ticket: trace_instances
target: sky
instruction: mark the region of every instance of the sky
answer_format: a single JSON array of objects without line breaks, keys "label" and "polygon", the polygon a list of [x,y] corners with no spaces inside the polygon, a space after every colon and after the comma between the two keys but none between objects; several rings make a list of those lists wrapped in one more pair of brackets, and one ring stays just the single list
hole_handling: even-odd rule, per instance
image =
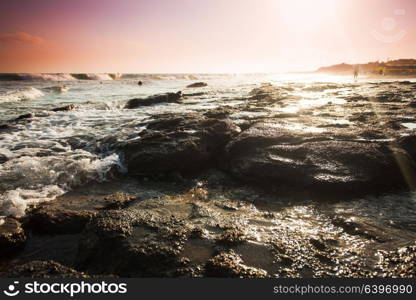
[{"label": "sky", "polygon": [[416,58],[416,0],[73,0],[69,1],[45,0],[0,0],[0,72],[95,72],[150,73],[227,73],[307,71],[323,66],[339,63],[358,63],[399,58]]}]

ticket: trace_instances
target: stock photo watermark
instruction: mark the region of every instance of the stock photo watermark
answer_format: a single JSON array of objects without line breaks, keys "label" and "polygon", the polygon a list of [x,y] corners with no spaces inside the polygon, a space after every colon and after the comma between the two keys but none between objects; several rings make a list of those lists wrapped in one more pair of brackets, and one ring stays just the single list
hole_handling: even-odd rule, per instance
[{"label": "stock photo watermark", "polygon": [[68,295],[72,297],[79,294],[127,294],[127,283],[108,283],[104,281],[96,283],[90,283],[82,281],[78,283],[51,283],[34,281],[32,282],[27,282],[23,284],[19,284],[19,281],[15,281],[7,285],[6,289],[3,290],[3,294],[9,297],[14,297],[20,294],[55,294]]},{"label": "stock photo watermark", "polygon": [[381,42],[386,43],[395,43],[401,40],[406,36],[407,32],[403,29],[398,27],[398,18],[407,14],[405,9],[395,9],[393,12],[394,17],[386,17],[382,19],[381,24],[381,29],[374,29],[370,32],[373,37]]}]

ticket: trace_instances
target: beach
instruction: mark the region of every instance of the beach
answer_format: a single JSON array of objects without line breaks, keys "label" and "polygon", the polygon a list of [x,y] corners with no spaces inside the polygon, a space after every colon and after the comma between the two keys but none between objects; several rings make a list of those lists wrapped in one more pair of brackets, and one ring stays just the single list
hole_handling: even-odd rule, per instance
[{"label": "beach", "polygon": [[416,134],[416,80],[411,78],[360,77],[355,82],[351,76],[331,76],[310,73],[306,74],[125,74],[113,75],[29,74],[5,77],[0,82],[0,241],[1,248],[0,271],[1,277],[83,277],[106,276],[135,277],[413,277],[415,273],[416,225]]}]

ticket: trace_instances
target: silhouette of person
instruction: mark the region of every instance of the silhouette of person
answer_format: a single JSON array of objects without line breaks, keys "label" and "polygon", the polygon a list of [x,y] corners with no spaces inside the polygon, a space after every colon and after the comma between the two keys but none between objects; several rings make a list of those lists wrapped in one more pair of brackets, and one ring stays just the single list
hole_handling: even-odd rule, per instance
[{"label": "silhouette of person", "polygon": [[354,69],[353,74],[354,80],[357,80],[359,71],[358,66],[355,66]]}]

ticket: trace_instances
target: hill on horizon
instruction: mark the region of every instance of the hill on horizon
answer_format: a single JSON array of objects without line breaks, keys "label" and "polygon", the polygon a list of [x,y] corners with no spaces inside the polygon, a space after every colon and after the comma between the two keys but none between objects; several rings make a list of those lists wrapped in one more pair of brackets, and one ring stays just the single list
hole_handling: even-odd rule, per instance
[{"label": "hill on horizon", "polygon": [[392,60],[385,62],[376,61],[363,64],[350,64],[344,63],[321,67],[314,72],[323,73],[337,75],[348,75],[353,73],[354,68],[358,67],[360,73],[374,75],[416,75],[416,59],[399,59],[395,60]]}]

